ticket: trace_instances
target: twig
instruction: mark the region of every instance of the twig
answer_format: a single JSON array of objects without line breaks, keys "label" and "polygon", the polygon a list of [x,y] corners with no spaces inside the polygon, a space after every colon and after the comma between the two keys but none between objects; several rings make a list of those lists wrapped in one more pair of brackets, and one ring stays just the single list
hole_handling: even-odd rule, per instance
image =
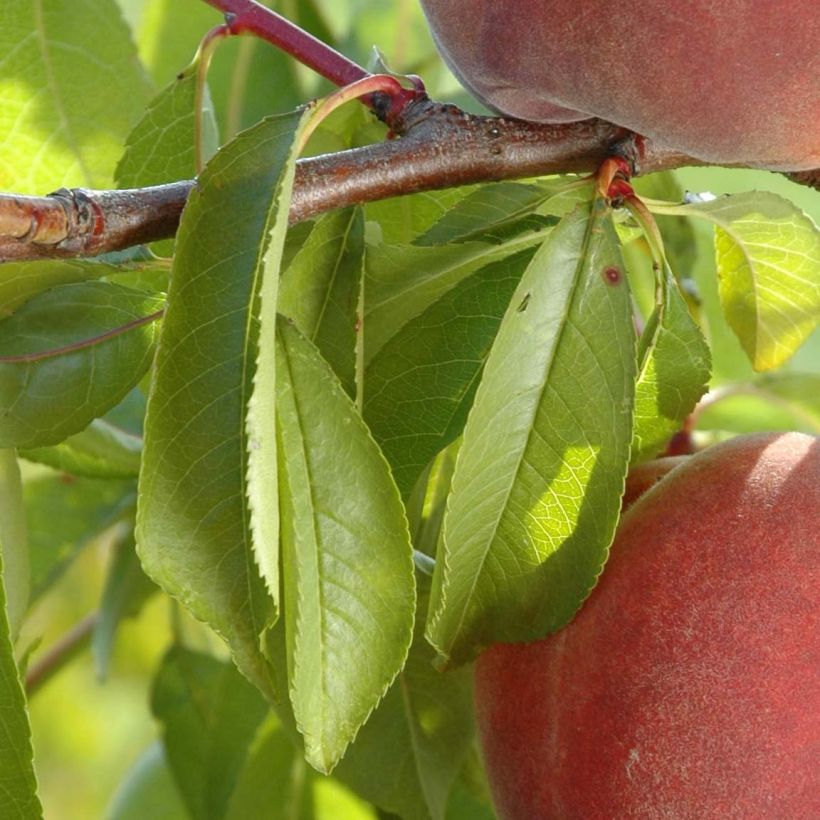
[{"label": "twig", "polygon": [[34,663],[30,666],[25,678],[25,689],[29,698],[59,671],[86,646],[97,623],[99,616],[98,612],[93,612],[77,623],[61,637]]},{"label": "twig", "polygon": [[[298,161],[290,219],[295,223],[339,207],[420,191],[486,181],[555,173],[592,172],[627,131],[599,120],[553,126],[469,115],[452,106],[435,103],[425,98],[407,106],[400,124],[405,137],[366,147]],[[0,193],[0,260],[91,256],[173,236],[193,180],[122,191],[61,190],[47,197],[27,197]],[[647,171],[698,163],[693,159],[646,144],[640,166]]]}]

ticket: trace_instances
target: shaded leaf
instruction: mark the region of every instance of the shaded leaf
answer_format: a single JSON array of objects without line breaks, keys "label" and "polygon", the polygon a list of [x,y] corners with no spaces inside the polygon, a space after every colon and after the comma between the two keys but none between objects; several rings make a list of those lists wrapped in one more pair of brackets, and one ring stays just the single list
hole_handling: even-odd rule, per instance
[{"label": "shaded leaf", "polygon": [[603,565],[616,523],[631,439],[634,367],[634,344],[629,297],[615,233],[607,212],[591,214],[582,206],[562,221],[531,260],[503,320],[469,416],[457,461],[435,573],[427,635],[443,657],[458,663],[469,659],[491,642],[533,640],[567,623],[591,589]]},{"label": "shaded leaf", "polygon": [[427,607],[429,584],[428,580],[421,583],[414,639],[405,667],[347,752],[335,775],[373,803],[406,819],[443,818],[451,789],[471,745],[474,732],[472,700],[472,669],[463,669],[445,673],[436,672],[432,664],[436,654],[424,638],[424,623]]},{"label": "shaded leaf", "polygon": [[631,460],[634,462],[660,454],[671,436],[680,429],[685,419],[706,391],[711,369],[711,357],[709,348],[699,328],[690,315],[686,304],[668,267],[663,273],[664,281],[661,294],[661,301],[650,318],[642,336],[639,352],[639,370],[636,384],[635,415]]},{"label": "shaded leaf", "polygon": [[461,433],[486,359],[502,317],[524,270],[532,257],[535,249],[528,249],[486,266],[463,280],[403,327],[378,351],[365,370],[363,415],[390,464],[402,497],[407,497],[424,468],[435,455]]},{"label": "shaded leaf", "polygon": [[31,574],[22,481],[18,462],[14,450],[0,450],[0,555],[3,567],[2,581],[5,591],[5,602],[6,620],[11,640],[16,640],[27,609],[31,582]]},{"label": "shaded leaf", "polygon": [[355,396],[356,341],[357,311],[361,286],[364,246],[364,225],[361,209],[353,208],[330,212],[320,218],[282,276],[279,309],[282,314],[288,316],[316,346],[331,366],[349,395]]},{"label": "shaded leaf", "polygon": [[261,725],[254,739],[230,802],[226,820],[246,820],[251,817],[261,820],[376,820],[376,812],[334,778],[322,777],[308,767],[299,750],[274,716],[270,715]]},{"label": "shaded leaf", "polygon": [[[49,259],[18,262],[3,262],[0,266],[0,319],[10,314],[33,296],[57,285],[82,282],[115,275],[123,279],[123,267],[94,260],[72,259]],[[150,262],[135,266],[137,270],[146,269],[152,272],[156,271],[156,266]]]},{"label": "shaded leaf", "polygon": [[103,419],[95,419],[85,430],[66,439],[58,445],[21,451],[20,455],[27,460],[47,465],[62,472],[90,478],[138,478],[142,446],[141,438],[125,432]]},{"label": "shaded leaf", "polygon": [[135,48],[115,0],[87,0],[82,4],[43,0],[39,2],[5,2],[0,5],[0,75],[3,79],[0,112],[0,190],[10,190],[41,195],[64,185],[110,188],[112,173],[124,138],[150,94],[150,84],[136,58]]},{"label": "shaded leaf", "polygon": [[306,758],[318,771],[329,772],[384,694],[406,658],[412,634],[415,596],[412,554],[403,507],[385,461],[351,401],[314,347],[291,325],[280,321],[277,351],[277,403],[280,444],[282,538],[289,686],[294,715],[305,740]]},{"label": "shaded leaf", "polygon": [[13,314],[0,322],[0,446],[37,447],[54,444],[79,431],[119,402],[147,371],[153,356],[157,325],[164,302],[158,297],[110,283],[93,281],[58,286],[34,297]]},{"label": "shaded leaf", "polygon": [[[416,245],[437,245],[481,238],[484,233],[520,223],[525,227],[529,224],[537,227],[541,225],[534,213],[536,209],[550,199],[579,186],[574,180],[556,178],[528,184],[517,182],[499,182],[481,186],[455,204],[430,228],[415,240]],[[588,200],[590,195],[587,189],[578,193],[582,200]]]},{"label": "shaded leaf", "polygon": [[232,665],[181,647],[173,647],[166,655],[155,679],[151,699],[152,710],[163,726],[163,739],[169,766],[191,816],[197,820],[221,820],[225,813],[256,730],[268,711],[267,704],[258,691]]},{"label": "shaded leaf", "polygon": [[129,770],[113,798],[111,804],[105,813],[106,820],[144,820],[148,818],[161,818],[161,820],[189,820],[190,816],[183,803],[168,767],[164,748],[161,742],[156,741],[145,750]]},{"label": "shaded leaf", "polygon": [[133,528],[129,526],[125,535],[112,546],[113,552],[108,569],[97,619],[92,636],[91,647],[98,678],[103,679],[107,676],[117,630],[122,620],[137,615],[144,604],[157,588],[143,572],[135,551]]},{"label": "shaded leaf", "polygon": [[393,245],[409,244],[431,227],[438,219],[442,218],[453,205],[468,195],[474,189],[468,185],[438,191],[420,192],[369,203],[365,204],[365,214],[377,235],[380,244]]},{"label": "shaded leaf", "polygon": [[[250,430],[245,430],[249,400],[255,384],[258,398],[272,402],[272,373],[267,373],[268,395],[259,395],[257,356],[270,342],[259,338],[260,291],[264,284],[269,288],[263,304],[273,326],[278,265],[293,173],[293,145],[302,120],[301,112],[264,121],[220,150],[204,171],[186,206],[179,232],[167,310],[147,414],[137,527],[138,551],[148,574],[226,639],[241,670],[272,698],[269,670],[259,650],[259,636],[276,617],[273,602],[262,581],[251,541],[246,479]],[[275,480],[275,440],[270,435],[255,442],[265,475]],[[256,549],[269,551],[269,567],[276,567],[275,543],[256,543]],[[269,515],[275,515],[275,505],[266,500]],[[273,367],[272,348],[265,367]]]},{"label": "shaded leaf", "polygon": [[544,239],[544,233],[529,233],[511,239],[501,245],[478,241],[432,247],[400,246],[381,245],[367,249],[364,292],[364,364],[368,364],[378,351],[409,321],[422,313],[460,282],[483,267],[527,248],[536,246]]},{"label": "shaded leaf", "polygon": [[48,470],[23,482],[31,566],[31,598],[32,602],[47,591],[60,577],[77,553],[123,517],[133,513],[136,500],[135,483],[131,481],[106,480],[102,481],[67,476]]}]

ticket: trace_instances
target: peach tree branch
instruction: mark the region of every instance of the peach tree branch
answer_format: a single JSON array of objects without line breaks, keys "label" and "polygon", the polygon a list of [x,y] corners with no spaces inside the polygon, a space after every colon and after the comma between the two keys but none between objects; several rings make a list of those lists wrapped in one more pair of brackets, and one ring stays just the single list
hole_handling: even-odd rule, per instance
[{"label": "peach tree branch", "polygon": [[[423,97],[406,104],[393,128],[403,137],[362,148],[298,160],[290,217],[293,224],[333,209],[410,193],[484,182],[563,173],[592,173],[619,145],[631,144],[638,174],[704,163],[633,135],[621,127],[599,120],[550,125],[466,114],[454,106],[438,103]],[[181,181],[142,189],[99,191],[83,189],[61,190],[43,198],[0,193],[0,260],[90,256],[174,236],[185,201],[195,181]],[[820,190],[820,173],[816,170],[789,176]]]}]

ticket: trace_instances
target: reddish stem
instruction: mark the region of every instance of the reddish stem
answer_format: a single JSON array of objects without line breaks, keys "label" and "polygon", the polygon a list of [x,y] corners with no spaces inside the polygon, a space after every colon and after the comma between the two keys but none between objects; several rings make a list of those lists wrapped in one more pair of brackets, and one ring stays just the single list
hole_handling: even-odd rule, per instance
[{"label": "reddish stem", "polygon": [[[252,0],[204,0],[225,14],[226,24],[231,34],[252,34],[276,46],[336,85],[342,87],[370,76],[370,72],[282,16]],[[394,93],[387,94],[381,93],[361,97],[362,102],[375,111],[379,117],[389,124],[404,108],[408,103],[424,94],[424,86],[419,78],[413,77],[411,89],[400,88]]]}]

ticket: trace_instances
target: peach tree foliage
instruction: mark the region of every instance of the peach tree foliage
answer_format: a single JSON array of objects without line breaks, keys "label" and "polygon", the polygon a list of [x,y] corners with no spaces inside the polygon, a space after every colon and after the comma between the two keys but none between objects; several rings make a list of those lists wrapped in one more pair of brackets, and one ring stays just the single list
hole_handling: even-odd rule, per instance
[{"label": "peach tree foliage", "polygon": [[[470,663],[488,643],[533,640],[566,625],[596,582],[614,534],[627,466],[664,451],[711,385],[713,357],[725,392],[697,417],[697,432],[708,439],[736,429],[719,403],[753,394],[755,404],[740,407],[752,423],[820,431],[819,376],[783,368],[820,319],[820,238],[812,220],[774,193],[685,199],[670,173],[636,183],[658,220],[611,204],[588,178],[549,177],[424,193],[333,211],[289,228],[288,211],[296,162],[312,109],[298,106],[317,90],[279,53],[253,45],[241,59],[214,63],[208,93],[198,95],[196,66],[178,73],[217,14],[194,3],[167,6],[161,31],[152,29],[162,3],[147,3],[131,29],[111,0],[84,4],[14,2],[0,9],[0,78],[3,90],[0,189],[36,194],[64,185],[137,187],[193,177],[195,171],[195,111],[202,107],[201,150],[206,161],[174,239],[95,258],[0,264],[0,602],[0,778],[6,817],[35,817],[38,807],[23,682],[35,698],[39,648],[25,621],[34,604],[50,595],[75,554],[104,535],[114,544],[90,639],[96,665],[106,671],[121,622],[154,596],[167,595],[223,639],[228,653],[207,654],[176,633],[151,683],[150,708],[162,728],[119,793],[112,817],[135,816],[163,786],[165,817],[330,816],[342,800],[350,817],[374,817],[377,810],[412,818],[492,818],[474,745]],[[320,125],[307,151],[339,150],[385,136],[364,111],[352,103]],[[335,35],[312,2],[302,2],[297,21],[331,43]],[[714,256],[711,278],[692,279],[703,251]],[[697,223],[715,227],[707,249]]]}]

